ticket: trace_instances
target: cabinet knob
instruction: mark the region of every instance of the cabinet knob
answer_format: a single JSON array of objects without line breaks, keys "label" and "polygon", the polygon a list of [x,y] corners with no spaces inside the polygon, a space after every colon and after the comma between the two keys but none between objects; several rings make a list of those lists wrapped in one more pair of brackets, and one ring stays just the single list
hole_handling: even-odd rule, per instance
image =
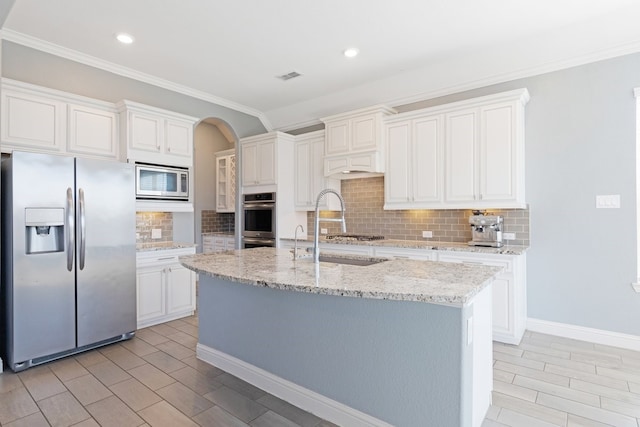
[{"label": "cabinet knob", "polygon": [[170,147],[167,147],[167,152],[170,152],[171,151]]}]

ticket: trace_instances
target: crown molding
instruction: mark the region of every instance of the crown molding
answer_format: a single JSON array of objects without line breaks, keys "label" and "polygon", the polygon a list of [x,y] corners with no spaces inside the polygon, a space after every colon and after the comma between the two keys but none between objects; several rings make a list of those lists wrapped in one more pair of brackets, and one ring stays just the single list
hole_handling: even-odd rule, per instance
[{"label": "crown molding", "polygon": [[532,77],[539,75],[571,68],[617,57],[640,52],[640,41],[635,41],[599,51],[560,60],[550,61],[543,64],[529,67],[516,71],[491,75],[485,78],[466,82],[458,85],[454,85],[405,97],[390,99],[383,101],[384,104],[396,107],[471,90],[515,80]]},{"label": "crown molding", "polygon": [[205,92],[129,68],[86,54],[56,44],[5,28],[0,31],[0,39],[18,44],[41,51],[115,74],[195,98],[215,104],[253,116],[259,119],[267,131],[271,131],[273,127],[263,112]]}]

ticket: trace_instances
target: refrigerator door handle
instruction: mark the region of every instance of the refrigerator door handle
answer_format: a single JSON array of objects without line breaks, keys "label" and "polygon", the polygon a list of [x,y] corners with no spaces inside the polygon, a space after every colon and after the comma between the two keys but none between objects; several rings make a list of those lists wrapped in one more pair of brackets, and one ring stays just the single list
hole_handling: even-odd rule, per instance
[{"label": "refrigerator door handle", "polygon": [[67,225],[67,267],[68,271],[72,271],[73,267],[74,254],[75,250],[75,218],[74,220],[75,213],[73,197],[73,192],[71,188],[67,188],[67,220]]},{"label": "refrigerator door handle", "polygon": [[78,200],[79,209],[79,269],[83,271],[85,264],[86,242],[86,229],[85,206],[85,202],[84,191],[81,187],[79,190],[79,202]]}]

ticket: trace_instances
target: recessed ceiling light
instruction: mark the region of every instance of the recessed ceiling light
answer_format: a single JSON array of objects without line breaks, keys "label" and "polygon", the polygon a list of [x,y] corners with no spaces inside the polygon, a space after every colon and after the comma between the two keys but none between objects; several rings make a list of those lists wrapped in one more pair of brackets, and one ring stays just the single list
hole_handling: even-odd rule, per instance
[{"label": "recessed ceiling light", "polygon": [[357,48],[349,48],[345,50],[344,49],[343,55],[348,58],[352,58],[358,55],[359,51]]},{"label": "recessed ceiling light", "polygon": [[129,44],[133,43],[134,39],[132,36],[126,33],[119,33],[116,35],[116,39],[120,42],[124,44]]}]

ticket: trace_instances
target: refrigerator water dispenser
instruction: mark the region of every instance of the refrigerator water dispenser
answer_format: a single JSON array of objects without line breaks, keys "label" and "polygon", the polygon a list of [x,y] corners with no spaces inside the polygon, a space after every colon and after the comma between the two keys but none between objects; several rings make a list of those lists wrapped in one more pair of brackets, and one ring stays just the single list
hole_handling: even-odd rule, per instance
[{"label": "refrigerator water dispenser", "polygon": [[26,254],[32,254],[58,252],[64,252],[64,208],[25,208],[25,214],[26,236]]}]

